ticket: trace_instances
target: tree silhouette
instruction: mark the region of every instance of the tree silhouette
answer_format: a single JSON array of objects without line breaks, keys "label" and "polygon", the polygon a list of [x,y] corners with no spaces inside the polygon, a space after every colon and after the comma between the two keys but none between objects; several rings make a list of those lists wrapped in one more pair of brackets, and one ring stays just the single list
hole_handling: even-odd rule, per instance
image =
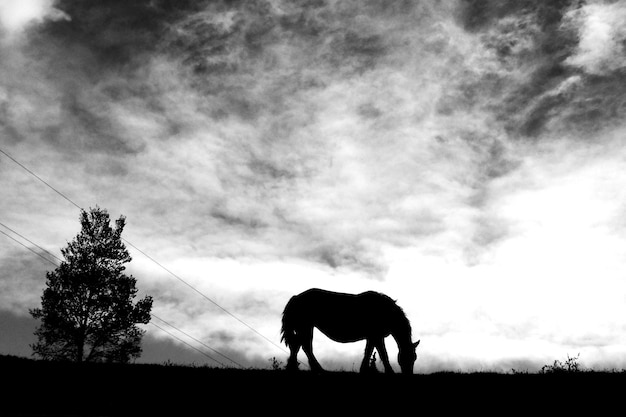
[{"label": "tree silhouette", "polygon": [[42,322],[35,332],[38,341],[31,345],[34,354],[44,359],[83,361],[127,362],[141,354],[141,338],[145,332],[135,325],[149,323],[153,298],[147,296],[133,304],[137,291],[135,277],[124,275],[125,265],[131,258],[121,238],[121,234],[125,225],[125,217],[121,216],[115,223],[115,230],[110,225],[109,213],[97,207],[87,212],[82,209],[80,217],[81,231],[65,248],[61,249],[64,260],[53,272],[47,272],[47,287],[43,291],[41,308],[31,309],[30,314]]}]

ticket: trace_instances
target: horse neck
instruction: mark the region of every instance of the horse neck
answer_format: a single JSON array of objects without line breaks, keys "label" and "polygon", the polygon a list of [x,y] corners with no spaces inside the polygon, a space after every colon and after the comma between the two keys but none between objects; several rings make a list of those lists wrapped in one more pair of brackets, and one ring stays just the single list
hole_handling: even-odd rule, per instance
[{"label": "horse neck", "polygon": [[408,348],[412,345],[411,333],[411,329],[410,325],[407,320],[406,322],[399,325],[394,328],[391,333],[392,336],[395,340],[398,346],[399,350],[402,350]]}]

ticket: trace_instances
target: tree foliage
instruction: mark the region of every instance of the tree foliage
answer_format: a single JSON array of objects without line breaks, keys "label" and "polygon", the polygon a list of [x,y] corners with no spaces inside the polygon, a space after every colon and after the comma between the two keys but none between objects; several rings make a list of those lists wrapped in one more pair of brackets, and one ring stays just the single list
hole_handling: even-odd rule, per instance
[{"label": "tree foliage", "polygon": [[132,260],[121,238],[126,219],[122,216],[115,222],[115,228],[111,227],[108,211],[96,207],[88,212],[82,210],[80,215],[81,231],[65,248],[61,249],[64,260],[55,270],[47,273],[46,287],[41,298],[41,308],[29,310],[33,317],[42,321],[36,330],[37,342],[32,345],[33,354],[45,359],[87,361],[127,362],[141,354],[141,339],[144,333],[136,324],[145,324],[149,322],[153,298],[147,296],[133,304],[137,291],[135,277],[124,275],[125,265]]}]

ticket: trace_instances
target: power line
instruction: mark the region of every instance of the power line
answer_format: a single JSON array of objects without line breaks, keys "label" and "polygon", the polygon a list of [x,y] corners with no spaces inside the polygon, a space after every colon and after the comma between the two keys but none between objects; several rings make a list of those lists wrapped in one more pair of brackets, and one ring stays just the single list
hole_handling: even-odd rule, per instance
[{"label": "power line", "polygon": [[[46,253],[60,262],[64,262],[61,259],[46,249],[42,247],[34,242],[30,240],[13,229],[5,225],[4,223],[0,222],[0,225],[28,242]],[[55,266],[57,266],[56,263]]]},{"label": "power line", "polygon": [[[152,317],[157,319],[169,326],[174,328],[191,339],[199,343],[208,349],[230,361],[239,367],[243,368],[243,366],[234,360],[187,333],[161,318],[151,312]],[[8,226],[1,222],[0,221],[0,226],[1,226],[9,230],[16,235],[40,249],[59,261],[60,262],[64,262],[55,255],[39,245]],[[59,266],[57,264],[42,256],[38,253],[33,251],[37,255],[50,262],[55,266]],[[9,237],[18,243],[22,244],[21,243],[4,232],[0,231],[2,233]],[[30,248],[23,244],[23,246],[30,250]]]},{"label": "power line", "polygon": [[154,314],[150,313],[152,317],[157,319],[169,326],[176,328],[177,330],[191,339],[199,343],[208,349],[219,355],[240,367],[240,368],[244,368],[245,367],[231,358],[225,355],[201,341],[192,336],[171,324],[159,317]]},{"label": "power line", "polygon": [[[122,238],[123,241],[135,249],[161,268],[210,302],[255,333],[283,352],[289,354],[284,348],[256,330],[250,325],[226,309],[192,285],[170,270],[133,244],[126,239]],[[54,191],[63,198],[80,210],[85,210],[80,206],[64,194],[56,189],[10,155],[0,148],[0,153],[5,155],[14,162],[45,185]]]},{"label": "power line", "polygon": [[6,236],[22,246],[42,259],[50,263],[55,266],[58,266],[55,262],[47,258],[26,245],[8,234],[0,229],[0,233],[4,234]]},{"label": "power line", "polygon": [[[185,332],[174,325],[151,313],[150,315],[202,345],[208,349],[216,353],[232,362],[242,368],[242,365],[203,342]],[[150,324],[152,324],[173,337],[216,362],[225,367],[223,363],[185,341],[151,321]],[[50,263],[57,268],[59,265],[51,259],[47,258],[0,229],[0,232],[22,246],[41,258]],[[28,242],[49,254],[60,262],[64,262],[62,260],[39,245],[1,222],[0,225],[4,227]]]},{"label": "power line", "polygon": [[213,357],[205,352],[199,349],[180,338],[175,335],[152,321],[149,323],[166,333],[172,337],[173,337],[205,356],[224,367],[226,367],[223,363]]},{"label": "power line", "polygon": [[122,238],[126,243],[141,253],[157,265],[184,284],[227,314],[267,341],[285,353],[289,353],[288,352],[271,340],[238,317],[219,304],[209,297],[192,285],[170,270],[161,264],[153,258],[147,254],[125,239]]},{"label": "power line", "polygon": [[7,153],[4,150],[0,149],[0,153],[4,154],[6,156],[18,165],[40,181],[54,191],[63,198],[79,209],[83,210],[82,208],[65,195],[52,186],[41,178],[36,174],[22,164]]}]

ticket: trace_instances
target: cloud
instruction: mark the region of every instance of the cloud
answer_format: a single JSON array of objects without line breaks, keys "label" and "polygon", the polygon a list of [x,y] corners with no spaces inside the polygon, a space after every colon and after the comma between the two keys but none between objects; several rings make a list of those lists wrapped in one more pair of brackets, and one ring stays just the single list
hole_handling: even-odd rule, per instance
[{"label": "cloud", "polygon": [[[394,135],[388,128],[405,117],[429,118],[429,93],[410,85],[414,72],[411,58],[397,70],[391,64],[402,58],[397,47],[410,40],[392,24],[401,13],[392,8],[381,11],[376,5],[361,9],[353,5],[296,9],[259,4],[247,7],[214,5],[197,12],[183,7],[170,15],[151,11],[137,27],[130,24],[143,12],[144,5],[112,8],[106,20],[91,7],[64,1],[58,5],[75,19],[48,25],[42,32],[50,37],[36,39],[31,47],[41,51],[52,42],[53,48],[44,58],[47,83],[22,99],[32,106],[48,108],[49,123],[10,120],[14,131],[29,131],[57,149],[64,149],[75,160],[90,159],[90,172],[132,179],[132,194],[142,196],[142,212],[160,216],[167,204],[182,215],[169,221],[173,231],[188,230],[192,221],[197,233],[205,232],[197,247],[219,256],[237,256],[245,252],[260,257],[283,255],[315,260],[335,268],[356,268],[381,277],[386,267],[380,261],[381,245],[409,243],[415,235],[430,235],[443,229],[443,220],[409,194],[437,186],[424,177],[408,177],[396,185],[398,172],[413,172],[417,164],[445,164],[439,144],[429,145],[434,134],[409,123]],[[400,11],[410,15],[402,19],[405,26],[437,11],[424,6]],[[378,108],[378,116],[363,124],[363,108]],[[153,191],[174,187],[165,200]],[[322,12],[346,16],[322,20]],[[96,189],[110,188],[104,176]],[[351,90],[357,99],[353,105],[346,91]],[[406,149],[406,157],[397,158],[398,149]],[[122,36],[127,31],[137,31],[140,36]],[[292,23],[300,19],[309,23],[303,27]],[[381,192],[380,198],[372,200],[367,196]],[[125,214],[134,218],[133,208],[129,207]],[[371,209],[362,212],[363,202]],[[140,161],[131,167],[126,161]],[[352,226],[342,219],[354,219]]]},{"label": "cloud", "polygon": [[[620,3],[455,1],[431,2],[328,2],[254,1],[250,2],[90,1],[61,0],[53,5],[71,20],[34,19],[19,43],[0,45],[4,58],[0,64],[0,130],[13,154],[84,207],[99,205],[128,218],[126,238],[208,294],[220,294],[219,301],[278,341],[280,310],[290,296],[312,285],[351,292],[373,288],[404,297],[416,322],[416,330],[437,337],[460,331],[455,321],[476,330],[475,346],[492,337],[514,338],[518,325],[525,337],[553,337],[551,349],[568,342],[559,332],[527,326],[529,313],[507,313],[507,306],[493,301],[522,297],[514,311],[525,311],[525,302],[546,307],[541,311],[552,318],[546,298],[535,299],[535,292],[555,294],[566,281],[559,278],[546,290],[540,280],[528,280],[526,276],[558,276],[570,253],[579,254],[567,273],[593,270],[582,254],[600,263],[608,260],[577,240],[581,238],[607,250],[622,239],[615,216],[623,199],[619,188],[602,179],[603,166],[619,174],[617,139],[623,131],[624,75],[620,65]],[[160,315],[220,346],[253,356],[273,350],[184,286],[173,285],[171,277],[135,253],[132,270],[144,292],[155,294]],[[32,179],[1,164],[6,183],[0,203],[6,223],[56,249],[77,232],[77,214],[55,195],[33,188]],[[342,350],[327,343],[321,351],[337,351],[349,364],[355,348]],[[505,348],[521,353],[520,345],[499,340]],[[612,241],[595,234],[613,228]],[[430,356],[443,355],[446,338]],[[590,47],[602,37],[605,49]]]},{"label": "cloud", "polygon": [[2,336],[0,339],[0,351],[4,355],[30,356],[32,352],[29,345],[36,342],[36,338],[34,332],[38,324],[37,321],[29,316],[25,316],[21,314],[17,314],[4,310],[0,310],[0,329]]},{"label": "cloud", "polygon": [[[45,275],[47,270],[51,269],[52,265],[31,253],[20,248],[16,249],[14,243],[3,238],[3,255],[1,259],[3,267],[0,276],[0,300],[1,310],[7,312],[21,316],[28,315],[28,309],[37,305],[41,296],[45,283]],[[43,257],[48,254],[42,253]]]},{"label": "cloud", "polygon": [[[604,128],[611,129],[620,123],[616,116],[624,100],[622,61],[621,30],[622,12],[620,2],[513,2],[461,2],[459,21],[479,38],[486,51],[482,61],[492,63],[473,78],[464,77],[460,85],[466,103],[488,109],[511,138],[540,140],[544,138],[558,137],[565,133],[585,141]],[[592,45],[606,38],[601,47],[593,49]]]},{"label": "cloud", "polygon": [[[169,362],[176,364],[181,364],[217,367],[223,364],[229,367],[238,367],[234,363],[210,350],[176,330],[157,321],[162,327],[199,350],[195,349],[151,325],[141,326],[148,331],[142,340],[142,354],[137,363],[152,363],[163,364]],[[3,336],[0,340],[0,351],[4,355],[12,355],[29,357],[33,354],[29,345],[36,342],[34,332],[39,323],[31,317],[0,310],[0,329]],[[245,366],[264,368],[268,367],[268,358],[258,357],[247,359],[243,352],[230,349],[223,349],[219,352]],[[217,361],[210,359],[214,357]]]},{"label": "cloud", "polygon": [[55,0],[7,0],[0,4],[0,28],[4,34],[13,37],[19,34],[23,31],[30,25],[40,23],[46,20],[66,20],[70,17],[60,10],[54,7]]},{"label": "cloud", "polygon": [[593,2],[570,12],[566,16],[566,24],[573,26],[578,33],[579,40],[576,52],[564,60],[566,64],[580,68],[588,74],[599,75],[604,75],[626,67],[626,50],[624,46],[626,41],[626,29],[624,29],[626,21],[626,6],[620,2]]},{"label": "cloud", "polygon": [[[74,20],[47,23],[28,45],[4,65],[10,88],[5,88],[3,126],[15,143],[38,140],[54,149],[49,159],[62,161],[69,168],[86,161],[92,191],[84,200],[113,200],[131,218],[150,220],[170,211],[168,221],[161,222],[168,237],[194,229],[194,250],[221,257],[251,254],[260,258],[284,256],[314,260],[334,268],[358,269],[382,277],[387,269],[382,255],[388,248],[412,245],[424,240],[455,242],[457,249],[488,245],[506,236],[508,227],[487,211],[492,197],[489,185],[522,166],[510,138],[548,136],[571,125],[595,128],[610,118],[622,101],[621,86],[602,99],[597,85],[618,86],[619,77],[591,81],[560,64],[572,54],[567,33],[559,29],[572,6],[503,7],[495,3],[465,3],[458,17],[468,33],[455,24],[453,4],[381,7],[373,4],[321,4],[298,7],[280,3],[173,5],[163,2],[153,9],[145,2],[102,9],[100,4],[65,1],[57,5]],[[126,184],[127,193],[116,197],[111,177]],[[17,65],[29,68],[21,80],[14,76]],[[609,107],[600,108],[589,98],[603,100]],[[556,54],[543,51],[550,44]],[[29,53],[44,52],[39,59]]]}]

